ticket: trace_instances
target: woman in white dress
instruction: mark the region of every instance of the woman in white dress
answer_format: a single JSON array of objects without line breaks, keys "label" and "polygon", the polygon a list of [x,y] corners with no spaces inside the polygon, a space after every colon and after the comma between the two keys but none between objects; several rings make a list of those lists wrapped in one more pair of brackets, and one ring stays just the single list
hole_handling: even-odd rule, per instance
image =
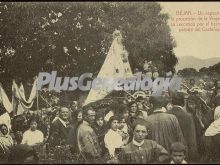
[{"label": "woman in white dress", "polygon": [[109,120],[109,124],[110,128],[106,134],[104,138],[105,147],[107,148],[110,156],[110,158],[115,158],[116,156],[116,152],[115,154],[116,149],[121,148],[124,146],[123,140],[122,137],[119,132],[118,128],[118,124],[119,120],[117,116],[112,116]]}]

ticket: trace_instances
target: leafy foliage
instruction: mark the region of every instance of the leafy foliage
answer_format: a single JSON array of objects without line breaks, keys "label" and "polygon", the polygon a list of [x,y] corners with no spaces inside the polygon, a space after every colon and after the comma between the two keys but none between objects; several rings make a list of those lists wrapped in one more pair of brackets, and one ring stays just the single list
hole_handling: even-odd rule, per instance
[{"label": "leafy foliage", "polygon": [[200,74],[206,75],[210,75],[215,76],[220,75],[220,63],[218,63],[214,65],[209,67],[208,68],[204,67],[199,70]]},{"label": "leafy foliage", "polygon": [[183,69],[178,71],[178,74],[184,77],[188,77],[186,76],[190,77],[194,76],[198,73],[196,69],[192,68],[185,68]]},{"label": "leafy foliage", "polygon": [[15,79],[22,81],[30,80],[41,71],[51,72],[53,70],[58,70],[58,76],[75,76],[87,72],[91,72],[97,74],[103,63],[112,41],[112,34],[115,29],[121,30],[124,38],[124,44],[129,53],[129,58],[132,68],[143,63],[144,59],[152,60],[161,70],[166,71],[174,70],[177,60],[174,54],[173,50],[175,43],[170,34],[170,29],[167,23],[168,15],[160,13],[161,9],[160,4],[153,2],[148,3],[144,2],[90,2],[52,2],[1,2],[0,7],[0,76],[5,78],[0,82]]},{"label": "leafy foliage", "polygon": [[207,76],[214,79],[219,78],[220,78],[220,63],[218,63],[214,65],[207,68],[208,67],[204,67],[200,69],[198,70],[200,71],[196,71],[196,69],[192,68],[185,68],[181,70],[178,71],[178,74],[184,77],[207,77]]}]

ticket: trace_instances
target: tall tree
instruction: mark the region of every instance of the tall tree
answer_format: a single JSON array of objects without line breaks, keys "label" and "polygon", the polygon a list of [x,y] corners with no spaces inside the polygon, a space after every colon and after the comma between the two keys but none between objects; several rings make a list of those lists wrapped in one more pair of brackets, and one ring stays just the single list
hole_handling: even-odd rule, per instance
[{"label": "tall tree", "polygon": [[185,68],[183,69],[178,71],[178,74],[184,77],[193,77],[194,75],[194,77],[198,75],[198,73],[196,69],[192,68]]},{"label": "tall tree", "polygon": [[1,77],[8,77],[8,79],[20,79],[23,81],[30,80],[41,71],[48,71],[57,70],[59,76],[75,75],[79,75],[85,72],[90,72],[97,73],[101,67],[111,44],[112,40],[112,34],[115,29],[121,30],[124,38],[124,44],[129,53],[129,58],[132,68],[142,63],[144,59],[151,60],[158,66],[160,70],[166,71],[173,70],[177,62],[177,58],[174,54],[173,50],[175,43],[170,34],[170,29],[167,24],[168,14],[162,14],[160,4],[153,2],[58,2],[2,2],[0,6],[0,71]]}]

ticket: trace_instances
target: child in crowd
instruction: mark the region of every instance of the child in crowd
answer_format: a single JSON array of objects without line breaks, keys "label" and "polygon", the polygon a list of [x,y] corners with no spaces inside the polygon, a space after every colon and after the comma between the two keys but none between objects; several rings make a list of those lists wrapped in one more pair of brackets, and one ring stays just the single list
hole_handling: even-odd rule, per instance
[{"label": "child in crowd", "polygon": [[172,144],[171,147],[171,154],[172,162],[171,160],[170,164],[187,164],[187,162],[183,159],[185,159],[187,150],[185,146],[180,142],[176,142]]},{"label": "child in crowd", "polygon": [[129,129],[124,117],[120,116],[119,119],[118,127],[119,133],[122,137],[123,142],[125,145],[128,144],[129,138]]}]

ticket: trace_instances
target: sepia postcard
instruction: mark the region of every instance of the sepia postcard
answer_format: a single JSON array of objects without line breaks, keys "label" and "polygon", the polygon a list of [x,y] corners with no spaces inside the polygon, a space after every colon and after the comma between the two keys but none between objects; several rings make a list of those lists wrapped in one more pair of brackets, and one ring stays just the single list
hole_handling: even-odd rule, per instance
[{"label": "sepia postcard", "polygon": [[0,164],[99,164],[152,164],[156,163],[169,164],[220,163],[220,15],[220,2],[137,2],[133,1],[79,2],[43,1],[45,2],[0,2]]}]

